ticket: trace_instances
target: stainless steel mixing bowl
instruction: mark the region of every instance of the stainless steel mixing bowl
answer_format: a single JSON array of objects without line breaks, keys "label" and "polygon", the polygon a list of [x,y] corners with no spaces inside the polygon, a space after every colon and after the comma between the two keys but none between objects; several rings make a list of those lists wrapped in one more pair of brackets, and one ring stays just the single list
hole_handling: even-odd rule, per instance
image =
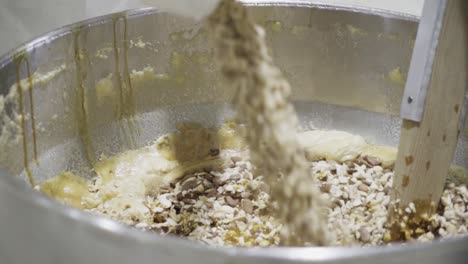
[{"label": "stainless steel mixing bowl", "polygon": [[[106,219],[63,206],[32,190],[25,174],[25,160],[37,184],[64,170],[73,170],[90,175],[90,162],[102,154],[108,155],[127,148],[141,146],[174,128],[179,122],[196,121],[208,126],[215,126],[234,113],[228,105],[233,92],[224,88],[213,63],[206,32],[201,25],[187,19],[149,9],[145,9],[92,19],[56,30],[27,43],[0,59],[0,107],[4,110],[0,120],[1,135],[0,172],[0,263],[113,263],[406,263],[418,261],[428,263],[468,263],[468,237],[429,244],[370,248],[277,248],[271,249],[211,248],[181,239],[142,232]],[[400,122],[398,115],[401,97],[417,27],[417,18],[383,11],[303,2],[272,1],[268,3],[249,2],[254,17],[266,28],[271,49],[275,59],[294,87],[293,97],[304,129],[339,129],[362,135],[374,143],[397,146]],[[468,126],[461,133],[454,163],[468,168]],[[134,139],[126,134],[135,124],[139,128]],[[24,92],[15,96],[18,77]],[[28,82],[28,69],[32,76]]]}]

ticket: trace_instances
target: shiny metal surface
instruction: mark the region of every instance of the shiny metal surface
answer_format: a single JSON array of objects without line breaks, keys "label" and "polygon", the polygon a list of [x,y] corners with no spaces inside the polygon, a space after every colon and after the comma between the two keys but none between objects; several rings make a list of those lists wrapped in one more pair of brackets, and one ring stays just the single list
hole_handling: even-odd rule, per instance
[{"label": "shiny metal surface", "polygon": [[433,64],[436,51],[439,42],[439,38],[446,9],[447,1],[443,0],[427,0],[425,3],[419,25],[417,38],[416,40],[409,71],[409,77],[405,87],[401,108],[401,117],[404,119],[420,122],[423,115],[427,92],[432,73]]},{"label": "shiny metal surface", "polygon": [[[82,142],[78,137],[80,113],[79,87],[83,87],[85,92],[88,125],[93,155],[112,154],[127,146],[120,134],[115,109],[119,108],[119,99],[111,97],[100,100],[96,84],[110,74],[126,73],[122,58],[127,58],[129,70],[141,71],[147,66],[153,66],[155,75],[148,79],[133,77],[133,83],[136,117],[141,132],[136,139],[136,146],[142,146],[164,133],[173,130],[176,124],[185,121],[196,121],[208,126],[216,126],[233,113],[228,104],[232,93],[223,88],[212,61],[204,29],[193,21],[148,9],[89,20],[57,30],[28,43],[0,59],[0,94],[5,95],[16,80],[15,56],[26,52],[33,72],[46,73],[64,64],[66,69],[47,82],[33,86],[39,164],[30,163],[32,173],[39,183],[63,170],[74,170],[86,174],[90,172]],[[303,128],[339,129],[362,135],[375,143],[397,146],[400,122],[398,114],[407,70],[417,26],[416,18],[377,10],[297,2],[273,1],[260,4],[250,2],[252,12],[260,24],[265,26],[275,60],[288,77],[294,89],[293,95]],[[468,238],[428,244],[372,248],[285,248],[266,249],[210,248],[185,240],[141,232],[109,220],[60,205],[32,190],[25,180],[22,149],[19,143],[3,148],[0,161],[0,263],[9,263],[183,263],[412,263],[462,263],[468,256]],[[468,168],[468,130],[466,126],[461,134],[455,162]],[[26,132],[29,158],[32,150],[31,111],[26,106],[28,128]],[[7,107],[8,114],[14,117],[18,108],[15,104]],[[24,65],[20,65],[21,78],[25,78],[27,72]],[[125,39],[130,46],[125,57]],[[76,61],[76,54],[87,60]],[[116,49],[120,60],[114,57]]]}]

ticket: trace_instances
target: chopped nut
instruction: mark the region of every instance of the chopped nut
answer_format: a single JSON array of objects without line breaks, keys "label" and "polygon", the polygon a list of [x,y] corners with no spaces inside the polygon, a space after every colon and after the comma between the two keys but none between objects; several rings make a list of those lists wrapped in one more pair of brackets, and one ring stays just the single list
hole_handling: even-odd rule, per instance
[{"label": "chopped nut", "polygon": [[212,182],[205,179],[205,180],[202,181],[203,186],[205,190],[208,189],[212,189],[214,186]]},{"label": "chopped nut", "polygon": [[248,199],[242,199],[241,202],[241,206],[244,211],[248,214],[251,214],[253,211],[253,205],[252,201],[251,201]]},{"label": "chopped nut", "polygon": [[377,166],[382,164],[382,161],[381,163],[380,159],[373,157],[369,156],[365,156],[364,158],[368,163],[369,164],[372,166]]},{"label": "chopped nut", "polygon": [[349,178],[344,176],[340,176],[338,179],[340,183],[345,184],[349,182]]},{"label": "chopped nut", "polygon": [[229,178],[231,180],[237,181],[237,180],[241,179],[241,175],[238,173],[234,173],[236,174],[232,174]]},{"label": "chopped nut", "polygon": [[365,243],[368,243],[370,240],[370,232],[368,228],[366,227],[361,227],[359,230],[360,236],[360,240]]},{"label": "chopped nut", "polygon": [[367,193],[369,190],[368,186],[365,184],[361,184],[358,186],[358,190],[362,191]]},{"label": "chopped nut", "polygon": [[355,167],[355,164],[351,161],[346,161],[344,164],[349,168],[351,169]]},{"label": "chopped nut", "polygon": [[204,186],[201,184],[199,185],[195,188],[195,191],[200,194],[204,192],[205,190]]},{"label": "chopped nut", "polygon": [[250,192],[249,192],[245,191],[247,192],[242,192],[241,194],[241,198],[247,198],[248,199],[252,197],[252,193]]},{"label": "chopped nut", "polygon": [[208,198],[215,197],[217,193],[217,190],[213,189],[212,189],[208,191],[206,195]]},{"label": "chopped nut", "polygon": [[158,200],[163,208],[167,208],[171,207],[172,203],[168,198],[167,199],[168,194],[158,195]]},{"label": "chopped nut", "polygon": [[227,204],[228,204],[233,207],[236,207],[239,203],[239,201],[234,199],[230,196],[226,196],[226,200]]},{"label": "chopped nut", "polygon": [[156,223],[163,223],[167,220],[161,215],[163,214],[155,214],[153,218],[153,222]]},{"label": "chopped nut", "polygon": [[199,182],[196,177],[191,177],[184,181],[181,186],[182,188],[182,190],[186,190],[193,189],[198,186]]},{"label": "chopped nut", "polygon": [[320,188],[321,191],[325,193],[328,193],[330,191],[331,187],[331,185],[327,183],[323,183]]}]

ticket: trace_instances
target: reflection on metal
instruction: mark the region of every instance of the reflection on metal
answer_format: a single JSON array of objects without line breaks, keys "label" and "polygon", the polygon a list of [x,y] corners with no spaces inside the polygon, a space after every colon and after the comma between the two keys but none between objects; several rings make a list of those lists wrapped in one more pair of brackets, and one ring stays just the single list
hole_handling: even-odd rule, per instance
[{"label": "reflection on metal", "polygon": [[431,77],[434,58],[437,47],[446,5],[446,0],[426,0],[419,26],[410,66],[408,77],[403,97],[401,108],[401,118],[417,122],[421,121],[424,110],[424,106],[428,88]]}]

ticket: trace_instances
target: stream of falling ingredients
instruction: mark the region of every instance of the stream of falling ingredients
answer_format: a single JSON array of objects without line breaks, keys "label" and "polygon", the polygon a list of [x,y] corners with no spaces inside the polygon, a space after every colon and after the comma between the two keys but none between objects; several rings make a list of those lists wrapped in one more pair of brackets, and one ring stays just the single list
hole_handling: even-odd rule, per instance
[{"label": "stream of falling ingredients", "polygon": [[216,58],[221,67],[221,71],[228,84],[235,90],[234,104],[237,108],[239,117],[246,122],[248,129],[244,135],[250,147],[251,157],[253,162],[272,188],[272,197],[277,205],[276,212],[282,221],[281,244],[289,246],[324,246],[330,244],[331,236],[327,230],[327,222],[325,218],[325,201],[321,198],[319,190],[314,184],[309,167],[306,162],[303,150],[297,142],[296,135],[298,120],[293,105],[288,101],[291,89],[289,84],[280,71],[274,64],[268,53],[264,35],[264,30],[253,22],[244,6],[235,0],[222,0],[217,8],[208,20],[213,37]]}]

